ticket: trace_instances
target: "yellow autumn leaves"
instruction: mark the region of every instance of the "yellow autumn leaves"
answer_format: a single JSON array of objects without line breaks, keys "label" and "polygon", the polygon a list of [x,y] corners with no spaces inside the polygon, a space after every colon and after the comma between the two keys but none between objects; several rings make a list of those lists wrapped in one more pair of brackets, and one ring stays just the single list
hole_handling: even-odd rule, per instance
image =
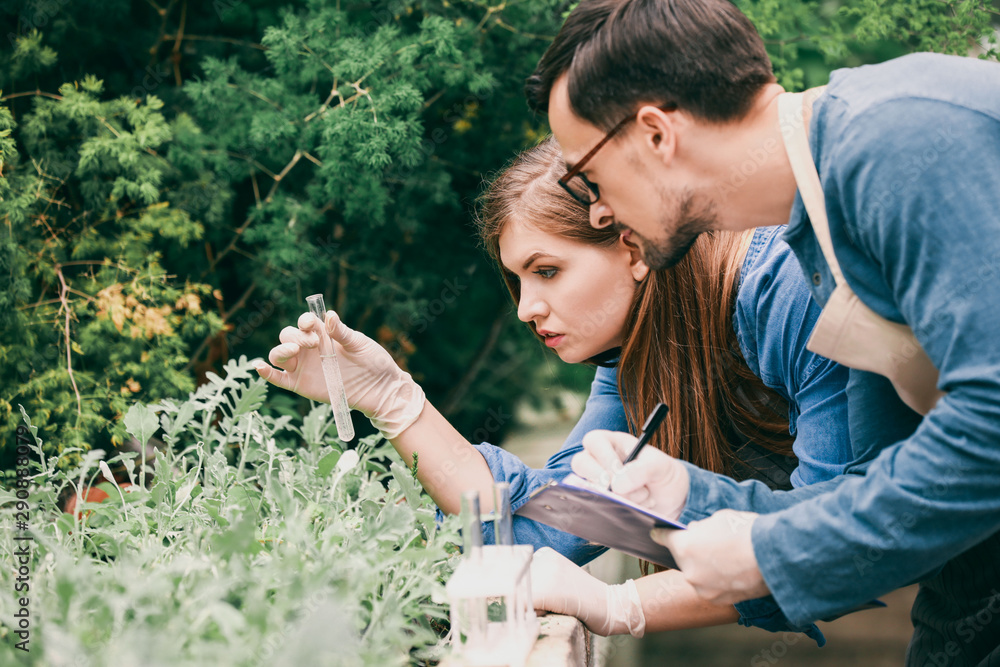
[{"label": "yellow autumn leaves", "polygon": [[148,297],[146,290],[137,282],[132,282],[126,292],[126,286],[120,283],[113,284],[97,292],[97,318],[102,319],[110,319],[120,333],[125,333],[125,327],[128,322],[128,335],[133,339],[142,337],[148,340],[160,335],[174,336],[174,326],[181,319],[174,311],[187,310],[192,316],[202,313],[200,297],[192,293],[183,293],[176,301],[173,307],[169,305],[156,306],[143,304],[141,300]]}]

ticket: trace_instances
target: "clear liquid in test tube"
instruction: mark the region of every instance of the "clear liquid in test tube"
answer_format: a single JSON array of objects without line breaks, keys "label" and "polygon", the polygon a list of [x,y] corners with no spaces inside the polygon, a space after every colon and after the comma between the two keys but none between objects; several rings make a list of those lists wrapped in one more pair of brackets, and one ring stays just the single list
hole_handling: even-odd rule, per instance
[{"label": "clear liquid in test tube", "polygon": [[345,442],[353,439],[355,434],[353,424],[350,417],[350,411],[339,365],[337,361],[333,340],[327,332],[325,324],[326,312],[323,294],[314,294],[305,299],[311,313],[319,319],[320,325],[318,332],[319,338],[319,349],[322,368],[339,438]]},{"label": "clear liquid in test tube", "polygon": [[493,485],[494,505],[494,524],[495,544],[499,546],[513,546],[514,542],[513,538],[511,506],[510,485],[506,482],[498,482]]},{"label": "clear liquid in test tube", "polygon": [[478,491],[472,490],[463,492],[461,496],[460,517],[462,527],[463,547],[463,554],[467,560],[479,562],[482,560],[482,554],[483,542],[479,495]]}]

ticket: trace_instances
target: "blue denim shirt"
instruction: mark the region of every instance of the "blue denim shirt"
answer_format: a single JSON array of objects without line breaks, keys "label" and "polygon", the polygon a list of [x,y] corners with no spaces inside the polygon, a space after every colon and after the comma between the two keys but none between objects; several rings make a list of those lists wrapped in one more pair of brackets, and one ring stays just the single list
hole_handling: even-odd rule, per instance
[{"label": "blue denim shirt", "polygon": [[[951,55],[915,54],[878,65],[835,71],[824,94],[816,101],[810,126],[810,144],[825,194],[833,245],[847,282],[862,301],[886,319],[908,324],[940,373],[938,387],[948,393],[922,421],[902,407],[885,378],[851,370],[850,390],[869,399],[861,414],[851,414],[852,425],[884,441],[885,434],[907,433],[866,465],[865,477],[848,475],[836,490],[756,521],[752,533],[755,553],[767,584],[792,623],[804,623],[837,612],[921,578],[1000,529],[1000,148],[1000,65]],[[835,286],[798,197],[786,233],[818,302],[825,303]]]},{"label": "blue denim shirt", "polygon": [[[742,352],[751,370],[789,403],[789,432],[795,436],[793,448],[799,464],[791,474],[791,486],[811,489],[813,485],[840,477],[848,466],[856,463],[848,431],[847,368],[807,351],[805,346],[820,311],[810,294],[798,264],[781,235],[783,226],[756,230],[742,267],[733,323]],[[618,390],[616,368],[598,368],[584,413],[560,450],[550,458],[543,469],[532,469],[507,451],[486,443],[475,446],[489,464],[495,480],[510,482],[513,511],[523,505],[534,490],[569,473],[572,456],[581,451],[583,435],[594,429],[630,431]],[[739,484],[732,479],[686,464],[691,474],[691,490],[682,522],[701,518],[722,507],[763,512],[782,508],[814,493],[774,492],[762,482],[750,481]],[[513,517],[515,541],[537,547],[550,546],[578,564],[585,564],[607,549],[524,517]],[[807,629],[787,623],[770,598],[738,604],[742,623],[776,631]],[[494,542],[492,523],[484,523],[484,543]],[[807,631],[822,645],[822,636],[814,626]]]}]

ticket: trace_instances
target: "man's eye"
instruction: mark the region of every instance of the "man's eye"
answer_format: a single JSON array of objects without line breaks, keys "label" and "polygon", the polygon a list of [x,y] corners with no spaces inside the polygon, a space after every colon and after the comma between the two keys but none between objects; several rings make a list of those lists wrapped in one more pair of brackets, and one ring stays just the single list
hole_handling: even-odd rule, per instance
[{"label": "man's eye", "polygon": [[546,279],[549,279],[555,276],[557,269],[551,268],[540,268],[532,272]]}]

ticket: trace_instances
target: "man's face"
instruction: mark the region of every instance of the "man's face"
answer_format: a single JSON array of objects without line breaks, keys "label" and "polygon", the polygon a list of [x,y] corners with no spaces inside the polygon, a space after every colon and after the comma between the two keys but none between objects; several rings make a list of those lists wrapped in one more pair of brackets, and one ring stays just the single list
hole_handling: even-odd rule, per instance
[{"label": "man's face", "polygon": [[[698,196],[692,188],[681,185],[682,173],[664,163],[663,156],[650,148],[634,120],[593,156],[581,170],[587,179],[598,186],[600,197],[590,208],[590,223],[597,228],[612,225],[641,248],[645,263],[653,269],[669,268],[680,261],[700,234],[717,227],[714,209],[710,201]],[[574,166],[605,137],[604,131],[579,118],[571,110],[568,92],[567,78],[564,74],[556,82],[550,95],[549,122],[568,166]]]}]

